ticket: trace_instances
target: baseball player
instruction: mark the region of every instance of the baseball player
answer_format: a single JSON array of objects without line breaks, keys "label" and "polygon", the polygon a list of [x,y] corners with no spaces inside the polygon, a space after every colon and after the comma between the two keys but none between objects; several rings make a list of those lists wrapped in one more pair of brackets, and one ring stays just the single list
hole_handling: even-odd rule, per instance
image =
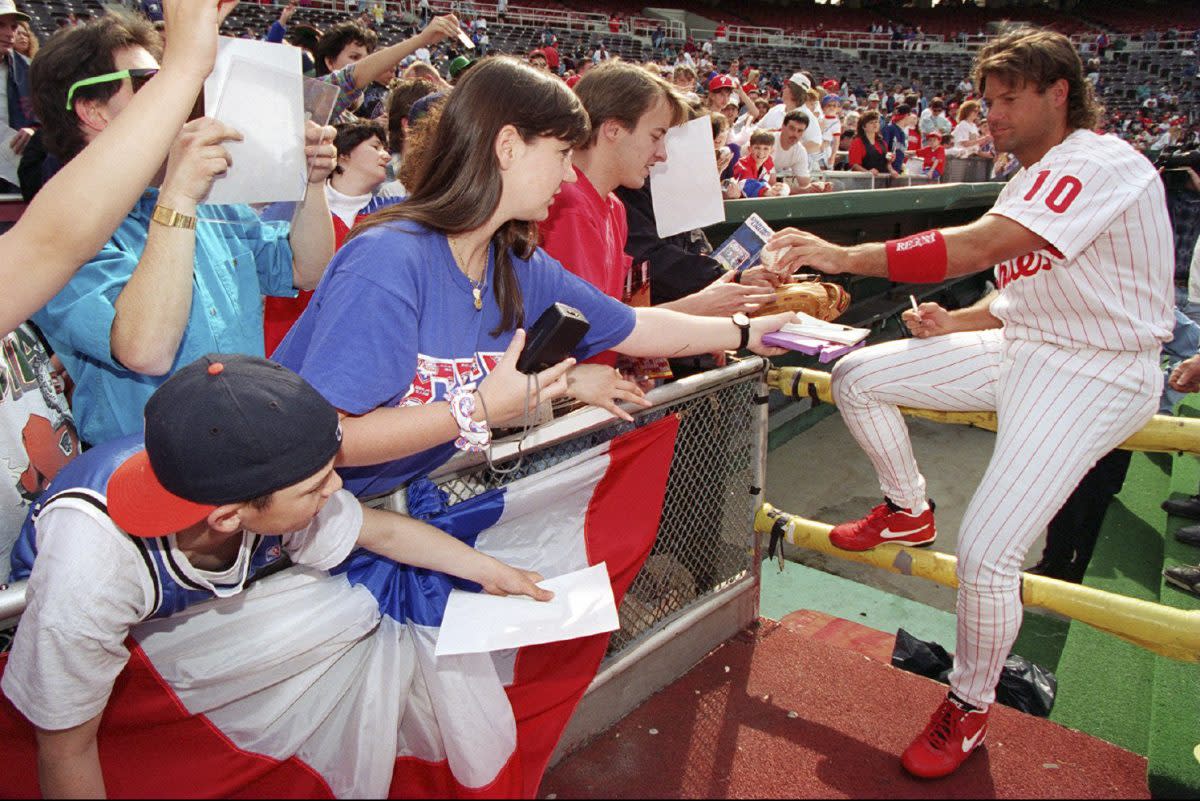
[{"label": "baseball player", "polygon": [[1026,167],[1005,186],[992,209],[974,223],[882,243],[840,247],[793,228],[777,233],[768,247],[780,251],[779,266],[789,270],[805,265],[827,272],[886,276],[897,282],[937,282],[995,265],[998,296],[988,309],[1003,327],[902,340],[867,348],[840,360],[833,373],[833,393],[846,424],[875,467],[886,499],[864,518],[834,527],[829,537],[840,548],[864,551],[885,542],[927,546],[936,538],[934,512],[897,406],[966,411],[996,410],[999,422],[993,456],[964,516],[958,547],[957,652],[948,697],[902,756],[903,767],[918,777],[933,778],[951,774],[983,741],[999,674],[1021,625],[1020,572],[1027,549],[1096,460],[1139,429],[1154,414],[1162,383],[1157,354],[1172,330],[1173,246],[1163,187],[1150,162],[1116,137],[1092,133],[1099,112],[1071,41],[1058,33],[1025,29],[1004,36],[981,50],[974,74],[990,109],[989,119],[998,150],[1013,152]]}]

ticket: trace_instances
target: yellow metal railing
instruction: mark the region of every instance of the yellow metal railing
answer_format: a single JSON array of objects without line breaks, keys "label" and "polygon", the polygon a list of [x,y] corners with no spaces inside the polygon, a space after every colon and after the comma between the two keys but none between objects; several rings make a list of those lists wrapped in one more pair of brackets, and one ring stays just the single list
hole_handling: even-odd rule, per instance
[{"label": "yellow metal railing", "polygon": [[[1169,658],[1192,662],[1200,662],[1200,610],[1188,611],[1037,575],[1023,574],[1022,599],[1026,606],[1040,607],[1072,618]],[[787,543],[844,559],[871,565],[896,573],[921,577],[949,587],[957,587],[957,559],[952,555],[932,550],[885,544],[868,551],[854,552],[840,549],[829,542],[830,525],[787,514],[764,502],[757,512],[755,527],[759,533],[779,536]]]},{"label": "yellow metal railing", "polygon": [[[1200,455],[1200,418],[1184,418],[1156,415],[1144,428],[1120,445],[1122,449],[1137,451],[1191,453]],[[768,385],[789,396],[814,398],[827,403],[833,403],[829,373],[805,368],[786,367],[769,370]],[[965,412],[941,411],[901,407],[903,415],[941,422],[972,426],[994,432],[996,428],[996,416],[994,412]]]}]

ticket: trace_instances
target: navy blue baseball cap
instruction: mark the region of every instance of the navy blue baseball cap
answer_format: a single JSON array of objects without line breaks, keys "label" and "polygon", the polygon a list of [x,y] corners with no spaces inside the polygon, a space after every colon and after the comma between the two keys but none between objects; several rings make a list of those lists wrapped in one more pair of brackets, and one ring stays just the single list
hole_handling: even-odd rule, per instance
[{"label": "navy blue baseball cap", "polygon": [[208,354],[178,371],[155,391],[145,408],[145,448],[125,461],[111,476],[107,488],[108,515],[130,535],[150,537],[174,533],[200,522],[217,506],[256,499],[315,475],[333,459],[342,444],[338,411],[301,377],[273,361],[239,354]]}]

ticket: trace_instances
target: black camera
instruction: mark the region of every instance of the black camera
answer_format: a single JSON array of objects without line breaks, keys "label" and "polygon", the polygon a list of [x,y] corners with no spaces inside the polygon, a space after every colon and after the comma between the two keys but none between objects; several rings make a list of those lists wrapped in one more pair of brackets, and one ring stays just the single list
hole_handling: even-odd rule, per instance
[{"label": "black camera", "polygon": [[528,331],[526,342],[516,366],[518,371],[528,374],[536,373],[562,361],[570,355],[591,326],[581,311],[562,303],[556,303],[548,307]]},{"label": "black camera", "polygon": [[1195,149],[1185,150],[1177,146],[1170,146],[1163,149],[1153,164],[1160,171],[1165,189],[1168,193],[1188,190],[1195,191],[1190,179],[1185,170],[1189,167],[1200,175],[1200,150]]}]

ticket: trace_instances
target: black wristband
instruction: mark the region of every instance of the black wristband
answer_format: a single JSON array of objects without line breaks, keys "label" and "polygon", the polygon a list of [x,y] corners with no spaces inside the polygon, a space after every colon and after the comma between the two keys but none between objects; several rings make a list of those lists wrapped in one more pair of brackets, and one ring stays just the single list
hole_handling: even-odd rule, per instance
[{"label": "black wristband", "polygon": [[742,277],[742,271],[738,269],[734,269],[734,275],[732,279],[732,283],[740,284]]}]

